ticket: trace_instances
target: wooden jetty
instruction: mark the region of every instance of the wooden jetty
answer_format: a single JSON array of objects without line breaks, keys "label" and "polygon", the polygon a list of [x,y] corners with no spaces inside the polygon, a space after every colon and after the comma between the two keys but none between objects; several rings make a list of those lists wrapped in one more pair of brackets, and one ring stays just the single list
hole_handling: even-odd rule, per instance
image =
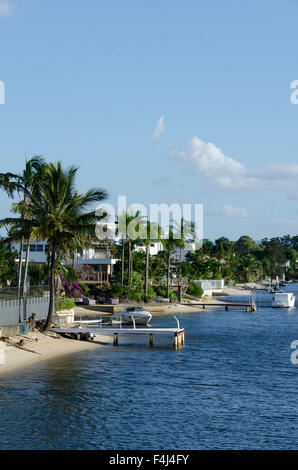
[{"label": "wooden jetty", "polygon": [[219,302],[217,302],[212,303],[191,303],[187,304],[183,303],[179,303],[182,305],[186,305],[190,307],[198,307],[198,306],[203,309],[207,309],[209,307],[213,307],[211,308],[218,307],[224,307],[226,311],[233,310],[238,310],[245,309],[245,311],[250,312],[256,312],[256,304],[254,303],[250,304],[244,303],[238,303],[234,302],[234,303]]},{"label": "wooden jetty", "polygon": [[174,349],[178,349],[184,345],[185,341],[185,333],[184,328],[176,327],[178,328],[155,328],[149,327],[145,328],[135,327],[128,328],[96,327],[85,327],[77,326],[79,327],[59,328],[51,328],[51,330],[61,335],[75,339],[88,341],[89,340],[93,340],[98,336],[111,336],[113,339],[113,345],[118,346],[124,336],[129,337],[132,339],[137,337],[142,339],[144,338],[149,346],[150,347],[154,347],[155,339],[159,337],[171,338]]}]

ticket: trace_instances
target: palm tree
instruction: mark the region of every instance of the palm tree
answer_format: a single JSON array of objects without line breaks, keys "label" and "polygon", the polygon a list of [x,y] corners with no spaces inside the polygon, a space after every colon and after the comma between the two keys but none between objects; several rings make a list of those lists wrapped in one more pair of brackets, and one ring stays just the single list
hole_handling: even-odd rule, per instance
[{"label": "palm tree", "polygon": [[[22,203],[25,207],[28,202],[28,192],[36,192],[38,187],[37,184],[41,170],[45,163],[44,159],[39,156],[35,156],[26,162],[25,169],[21,174],[5,173],[0,173],[0,187],[6,191],[9,197],[14,198],[15,191],[22,195],[23,199]],[[24,296],[29,261],[30,241],[30,228],[27,223],[22,225],[25,230],[23,234],[22,231],[17,238],[20,240],[20,247],[18,265],[18,273],[17,277],[18,281],[18,292],[20,292],[22,281],[22,264],[24,240],[27,241],[25,266],[23,286],[23,294]],[[23,220],[25,218],[24,211],[19,203],[13,206],[16,213],[21,211]]]},{"label": "palm tree", "polygon": [[174,229],[179,236],[176,247],[180,248],[179,249],[179,282],[179,297],[181,297],[182,274],[182,249],[185,249],[188,239],[191,239],[194,243],[196,240],[195,223],[191,221],[187,221],[182,217],[179,223],[174,222]]},{"label": "palm tree", "polygon": [[117,234],[120,235],[121,239],[122,250],[121,251],[121,285],[123,286],[124,285],[124,281],[125,261],[125,244],[127,237],[127,233],[126,214],[128,213],[123,211],[121,215],[118,216],[117,221]]},{"label": "palm tree", "polygon": [[161,228],[158,224],[154,223],[147,220],[145,224],[143,225],[143,229],[145,237],[146,256],[145,273],[145,295],[149,294],[148,293],[148,277],[150,253],[150,248],[152,241],[155,241],[160,240],[161,236]]},{"label": "palm tree", "polygon": [[[117,222],[118,226],[117,230],[121,237],[122,241],[122,248],[121,271],[121,283],[123,286],[124,280],[124,270],[125,248],[125,242],[129,243],[128,244],[127,283],[129,286],[132,269],[132,242],[139,238],[142,232],[142,228],[144,224],[144,218],[139,210],[134,213],[127,211],[122,213],[118,218]],[[137,232],[138,236],[135,236]]]},{"label": "palm tree", "polygon": [[162,243],[167,252],[167,296],[169,299],[170,291],[170,266],[171,256],[174,251],[180,246],[181,240],[180,238],[177,238],[172,224],[171,224],[169,229],[168,236],[166,239],[162,239]]},{"label": "palm tree", "polygon": [[[0,188],[4,190],[10,198],[14,199],[14,195],[17,190],[17,181],[18,175],[11,173],[1,173],[0,176]],[[22,236],[21,241],[19,254],[18,267],[17,274],[18,288],[19,293],[20,291],[21,282],[22,262],[23,242],[23,238]]]},{"label": "palm tree", "polygon": [[[34,157],[27,162],[26,161],[26,166],[22,176],[22,182],[24,186],[24,205],[32,203],[28,199],[27,191],[30,189],[30,192],[34,194],[36,198],[38,196],[39,182],[45,162],[43,158],[39,157]],[[26,240],[26,253],[25,260],[24,275],[22,295],[24,296],[26,287],[28,269],[30,250],[31,233],[31,229],[30,224],[23,238]],[[25,213],[24,216],[25,219]]]},{"label": "palm tree", "polygon": [[[48,314],[44,329],[46,329],[51,325],[54,306],[55,288],[55,263],[57,254],[62,255],[66,252],[69,244],[81,246],[84,239],[90,239],[91,236],[95,236],[95,229],[98,218],[94,211],[89,211],[89,206],[93,203],[103,201],[107,196],[107,192],[102,189],[91,189],[84,194],[79,194],[75,187],[75,178],[78,168],[72,167],[67,170],[63,170],[60,161],[56,164],[47,164],[42,169],[38,185],[38,198],[35,192],[28,191],[28,198],[31,202],[24,207],[23,212],[26,217],[26,222],[29,221],[32,227],[32,235],[37,238],[47,240],[50,252],[50,298]],[[9,218],[1,221],[1,225],[14,224],[21,227],[25,223],[20,219],[13,219]]]}]

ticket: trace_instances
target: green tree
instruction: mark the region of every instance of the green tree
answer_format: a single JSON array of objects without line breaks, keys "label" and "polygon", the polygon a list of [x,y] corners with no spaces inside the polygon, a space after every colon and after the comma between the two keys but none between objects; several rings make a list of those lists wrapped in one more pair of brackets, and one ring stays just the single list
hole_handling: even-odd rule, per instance
[{"label": "green tree", "polygon": [[175,234],[175,233],[172,226],[170,226],[167,236],[167,238],[162,238],[162,243],[167,253],[167,277],[166,288],[167,296],[169,299],[170,293],[170,282],[171,262],[171,257],[174,251],[180,246],[181,242],[181,238],[177,238],[177,234]]},{"label": "green tree", "polygon": [[31,226],[25,222],[26,217],[25,212],[25,206],[32,203],[28,194],[35,193],[35,197],[37,197],[38,184],[41,172],[45,162],[43,158],[39,156],[35,156],[26,162],[25,168],[21,174],[7,173],[0,173],[0,187],[5,190],[9,197],[14,198],[15,192],[22,196],[22,202],[14,205],[13,207],[15,212],[20,212],[24,222],[21,227],[11,226],[11,235],[13,235],[15,240],[20,241],[20,246],[18,266],[18,272],[17,276],[18,280],[18,289],[20,290],[22,283],[22,264],[24,239],[27,242],[23,286],[23,294],[24,296],[28,268],[30,248]]},{"label": "green tree", "polygon": [[[85,238],[88,240],[95,235],[95,229],[96,223],[99,219],[94,210],[90,210],[90,206],[94,203],[103,201],[107,196],[106,190],[100,189],[92,189],[83,194],[79,194],[75,186],[75,178],[78,168],[72,167],[67,170],[63,170],[61,163],[55,164],[48,164],[44,166],[39,180],[38,197],[37,199],[35,192],[28,191],[28,197],[30,204],[26,205],[22,213],[27,220],[29,220],[33,228],[32,232],[34,237],[41,239],[48,240],[49,249],[51,253],[50,266],[50,298],[48,315],[45,326],[45,330],[49,327],[52,321],[52,317],[54,304],[55,286],[55,265],[57,253],[64,255],[66,245],[70,243],[75,243],[80,248]],[[1,225],[14,224],[22,228],[23,220],[9,218],[1,221]]]},{"label": "green tree", "polygon": [[10,285],[12,281],[16,278],[17,273],[15,259],[18,253],[11,251],[10,247],[5,245],[1,244],[0,249],[0,284]]},{"label": "green tree", "polygon": [[121,270],[121,286],[124,282],[125,251],[125,242],[128,246],[127,279],[127,283],[129,286],[132,269],[132,243],[137,240],[143,229],[145,219],[138,210],[134,213],[128,211],[124,212],[118,216],[117,223],[117,232],[120,236],[122,241]]},{"label": "green tree", "polygon": [[258,244],[250,237],[246,235],[242,235],[238,240],[235,247],[237,253],[241,254],[245,254],[252,253],[256,251],[260,250],[260,248]]}]

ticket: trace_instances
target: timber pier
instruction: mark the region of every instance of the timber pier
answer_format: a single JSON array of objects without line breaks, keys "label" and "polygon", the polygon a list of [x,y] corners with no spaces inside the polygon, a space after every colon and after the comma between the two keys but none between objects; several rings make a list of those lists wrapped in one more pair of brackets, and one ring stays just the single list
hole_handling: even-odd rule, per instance
[{"label": "timber pier", "polygon": [[[120,345],[122,339],[127,341],[128,337],[132,344],[134,340],[143,340],[152,348],[155,344],[155,340],[161,339],[166,340],[168,339],[174,349],[179,349],[185,345],[185,329],[180,327],[179,320],[175,317],[177,324],[177,328],[136,327],[135,322],[132,327],[124,325],[120,322],[119,326],[115,327],[109,325],[105,326],[104,321],[106,320],[106,316],[104,320],[100,319],[98,321],[94,320],[78,321],[79,325],[72,327],[54,327],[50,330],[56,333],[69,338],[88,341],[93,340],[97,337],[111,337],[113,345],[116,346]],[[95,323],[100,323],[96,327]]]},{"label": "timber pier", "polygon": [[186,305],[189,307],[199,307],[203,309],[219,307],[224,307],[226,311],[233,310],[239,310],[243,309],[248,312],[256,312],[256,304],[254,303],[249,304],[245,303],[235,303],[237,302],[230,303],[222,302],[214,303],[216,302],[212,303],[191,303],[187,304],[183,303],[179,303],[182,305]]}]

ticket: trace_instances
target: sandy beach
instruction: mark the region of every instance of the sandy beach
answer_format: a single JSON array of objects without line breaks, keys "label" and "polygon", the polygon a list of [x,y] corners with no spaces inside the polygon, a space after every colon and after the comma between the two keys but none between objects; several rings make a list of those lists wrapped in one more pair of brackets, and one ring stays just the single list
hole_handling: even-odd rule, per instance
[{"label": "sandy beach", "polygon": [[[80,341],[64,338],[53,333],[50,333],[46,335],[39,332],[33,332],[26,335],[11,337],[9,339],[9,343],[3,341],[4,351],[5,363],[0,366],[0,377],[5,374],[10,373],[27,366],[43,361],[57,357],[91,349],[104,347],[105,338],[101,336],[101,341]],[[18,343],[22,340],[22,346],[18,348]],[[109,342],[109,338],[107,338],[107,342]]]}]

